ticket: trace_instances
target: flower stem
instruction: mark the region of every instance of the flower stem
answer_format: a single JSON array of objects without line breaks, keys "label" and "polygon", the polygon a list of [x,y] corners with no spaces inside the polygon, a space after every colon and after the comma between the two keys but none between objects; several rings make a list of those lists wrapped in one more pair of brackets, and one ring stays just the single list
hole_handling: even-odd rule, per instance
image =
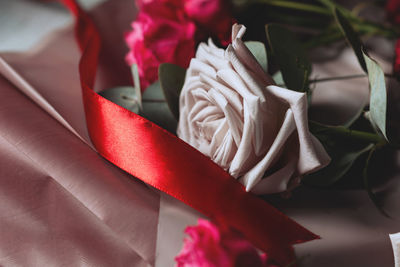
[{"label": "flower stem", "polygon": [[383,146],[388,143],[383,137],[376,133],[367,132],[356,130],[349,129],[343,126],[327,126],[313,121],[309,121],[310,127],[312,129],[314,129],[313,134],[325,134],[338,136],[358,140],[356,141],[361,141],[365,142],[378,144]]},{"label": "flower stem", "polygon": [[364,34],[381,35],[385,37],[394,38],[398,36],[398,32],[394,28],[383,25],[366,20],[360,17],[355,13],[341,6],[330,1],[320,1],[324,3],[325,7],[318,5],[309,4],[301,3],[293,1],[281,0],[254,0],[253,4],[254,3],[266,4],[267,5],[285,8],[304,11],[328,16],[333,15],[332,10],[335,7],[339,9],[343,14],[353,25],[356,29]]},{"label": "flower stem", "polygon": [[[309,80],[309,84],[315,83],[326,82],[334,81],[339,80],[344,80],[360,78],[366,78],[369,76],[366,74],[353,74],[355,75],[350,75],[331,77],[323,78],[319,79],[315,79]],[[396,77],[392,74],[390,74],[384,73],[385,77],[390,78],[392,78]]]},{"label": "flower stem", "polygon": [[332,132],[336,134],[341,136],[354,138],[358,140],[363,141],[379,144],[386,142],[381,136],[375,133],[366,132],[362,131],[354,130],[343,127],[335,127],[333,131]]},{"label": "flower stem", "polygon": [[343,76],[331,77],[318,79],[314,79],[309,81],[310,85],[312,83],[326,82],[338,80],[343,80],[359,78],[364,78],[368,76],[365,74],[356,74],[354,75],[349,75]]},{"label": "flower stem", "polygon": [[274,6],[298,10],[311,12],[320,14],[325,15],[330,15],[331,13],[328,9],[318,6],[291,1],[281,0],[257,0],[258,3],[261,3],[269,5]]}]

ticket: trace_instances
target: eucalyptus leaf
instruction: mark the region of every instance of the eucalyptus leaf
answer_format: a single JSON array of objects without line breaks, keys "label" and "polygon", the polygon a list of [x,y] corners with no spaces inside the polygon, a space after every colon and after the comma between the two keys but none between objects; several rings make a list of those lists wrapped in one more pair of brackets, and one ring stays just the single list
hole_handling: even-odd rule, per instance
[{"label": "eucalyptus leaf", "polygon": [[370,184],[368,174],[368,170],[370,163],[371,159],[373,155],[376,150],[376,146],[374,146],[370,151],[366,160],[366,162],[363,171],[363,180],[365,189],[367,192],[370,199],[379,211],[385,216],[389,218],[391,218],[390,217],[382,207],[380,204],[378,199],[376,195],[372,190],[372,188]]},{"label": "eucalyptus leaf", "polygon": [[321,187],[326,187],[332,185],[338,181],[348,172],[355,162],[361,155],[370,150],[378,143],[382,140],[380,136],[373,133],[347,129],[342,126],[330,126],[321,124],[316,122],[309,121],[310,132],[320,140],[327,152],[331,158],[330,164],[326,167],[316,172],[305,177],[302,181],[306,184]]},{"label": "eucalyptus leaf", "polygon": [[281,26],[274,24],[268,24],[266,27],[266,31],[268,40],[273,56],[279,67],[284,81],[287,87],[292,90],[303,92],[308,91],[308,77],[311,72],[311,65],[307,58],[301,43],[299,43],[292,32]]},{"label": "eucalyptus leaf", "polygon": [[282,73],[283,72],[279,71],[275,73],[272,77],[276,84],[281,87],[287,88],[283,79]]},{"label": "eucalyptus leaf", "polygon": [[333,9],[336,7],[336,4],[330,0],[318,0],[318,1],[327,7]]},{"label": "eucalyptus leaf", "polygon": [[[138,87],[119,87],[113,88],[100,92],[99,94],[116,104],[133,112],[139,114],[144,117],[165,129],[173,133],[175,133],[177,125],[177,121],[169,108],[163,91],[162,90],[158,81],[148,87],[143,94],[141,94],[139,80],[134,81]],[[133,66],[133,75],[135,78],[135,71]],[[137,93],[139,92],[141,99],[141,103]]]},{"label": "eucalyptus leaf", "polygon": [[331,157],[331,161],[328,166],[316,172],[304,177],[303,182],[309,185],[321,187],[326,187],[332,185],[336,182],[340,180],[350,169],[353,165],[356,160],[363,154],[368,151],[372,149],[374,145],[370,144],[365,145],[360,148],[354,148],[350,146],[344,146],[338,143],[335,143],[334,147],[331,147],[328,152]]},{"label": "eucalyptus leaf", "polygon": [[347,41],[350,45],[355,53],[360,65],[365,72],[367,72],[367,68],[365,60],[363,54],[363,46],[361,41],[359,37],[354,30],[351,25],[345,17],[341,11],[340,11],[336,8],[333,9],[335,19],[345,37]]},{"label": "eucalyptus leaf", "polygon": [[168,63],[164,63],[159,66],[159,78],[160,84],[169,108],[177,121],[179,118],[179,95],[184,83],[186,73],[185,69],[179,66],[172,64]]},{"label": "eucalyptus leaf", "polygon": [[140,107],[139,100],[137,96],[134,88],[126,86],[127,87],[119,87],[113,88],[100,92],[99,94],[105,98],[118,105],[135,113],[139,114]]},{"label": "eucalyptus leaf", "polygon": [[267,72],[268,65],[267,54],[265,46],[262,42],[254,41],[246,41],[245,44],[250,51],[254,56],[265,72]]},{"label": "eucalyptus leaf", "polygon": [[364,105],[360,105],[360,106],[356,113],[347,120],[343,125],[343,127],[348,128],[352,125],[358,120],[363,113],[364,109]]},{"label": "eucalyptus leaf", "polygon": [[383,71],[379,64],[372,59],[364,53],[363,55],[367,66],[369,83],[371,91],[370,96],[370,117],[374,124],[377,126],[387,140],[386,131],[386,123],[387,101],[387,94],[385,82],[385,76]]},{"label": "eucalyptus leaf", "polygon": [[144,92],[142,96],[142,102],[143,108],[140,114],[141,115],[151,121],[165,129],[173,133],[175,133],[177,125],[177,121],[173,115],[168,105],[165,97],[160,85],[159,80],[148,87]]}]

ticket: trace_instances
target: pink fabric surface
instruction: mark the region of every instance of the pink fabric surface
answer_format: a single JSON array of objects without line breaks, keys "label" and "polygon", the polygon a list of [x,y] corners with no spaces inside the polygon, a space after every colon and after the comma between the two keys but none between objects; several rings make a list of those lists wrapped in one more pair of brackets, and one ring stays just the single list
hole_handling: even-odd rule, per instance
[{"label": "pink fabric surface", "polygon": [[0,238],[0,266],[145,266],[154,262],[154,257],[159,205],[159,195],[142,183],[128,175],[100,157],[96,153],[23,95],[3,78],[0,78]]},{"label": "pink fabric surface", "polygon": [[[65,125],[59,118],[64,119],[83,140],[90,144],[87,132],[78,73],[79,50],[75,42],[72,25],[67,28],[56,32],[41,42],[39,46],[26,53],[10,53],[1,55],[10,69],[0,68],[0,72],[16,85],[18,89],[0,75],[0,150],[1,154],[0,161],[0,182],[3,214],[15,214],[10,217],[23,217],[18,214],[24,214],[24,219],[0,218],[0,240],[6,241],[0,243],[0,265],[8,266],[16,264],[23,266],[87,266],[154,266],[160,194],[100,157],[96,152],[57,122],[53,118]],[[102,27],[101,35],[106,35],[98,82],[100,88],[104,89],[119,84],[129,84],[129,69],[124,65],[119,65],[124,71],[114,68],[114,74],[110,75],[109,68],[115,66],[115,61],[124,57],[122,31],[115,31],[116,25],[128,25],[135,13],[133,1],[129,7],[122,10],[126,13],[121,18],[105,24],[113,10],[120,8],[123,1],[111,1],[94,11],[94,17]],[[47,102],[53,109],[47,109],[47,114],[17,90],[31,90],[39,94],[41,99],[34,101],[43,108],[43,102]],[[19,211],[14,211],[14,207],[19,207]],[[24,232],[17,231],[25,228]],[[9,152],[13,148],[13,155]]]},{"label": "pink fabric surface", "polygon": [[[79,51],[74,39],[73,29],[64,29],[59,31],[59,34],[51,35],[44,40],[38,47],[25,53],[14,53],[2,54],[1,56],[5,62],[7,68],[11,68],[14,72],[6,71],[4,66],[0,66],[0,72],[10,81],[20,89],[33,90],[37,92],[54,110],[48,110],[48,113],[54,117],[58,114],[87,142],[90,143],[88,132],[86,128],[86,123],[84,113],[81,90],[73,89],[79,87],[79,78],[78,71]],[[39,105],[44,104],[40,102]]]}]

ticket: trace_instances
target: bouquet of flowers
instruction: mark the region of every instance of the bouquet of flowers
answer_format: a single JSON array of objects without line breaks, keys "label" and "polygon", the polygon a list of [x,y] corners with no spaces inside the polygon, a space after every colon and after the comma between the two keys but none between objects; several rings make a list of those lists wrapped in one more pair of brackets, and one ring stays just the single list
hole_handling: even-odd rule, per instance
[{"label": "bouquet of flowers", "polygon": [[[374,152],[385,148],[396,149],[397,145],[396,118],[389,113],[388,102],[397,100],[388,98],[387,79],[396,84],[399,70],[397,45],[392,74],[385,73],[375,59],[370,55],[360,36],[380,36],[390,39],[398,37],[397,21],[399,2],[388,1],[385,7],[389,24],[371,21],[358,14],[371,7],[361,4],[352,11],[330,0],[293,2],[289,1],[195,1],[137,1],[139,14],[126,38],[130,51],[126,57],[127,63],[132,66],[135,82],[148,91],[136,90],[135,97],[144,103],[137,102],[144,116],[165,127],[211,159],[244,185],[246,191],[262,195],[282,192],[286,195],[301,183],[319,187],[333,186],[339,182],[345,183],[346,174],[355,168],[369,196],[384,215],[388,216],[379,204],[378,200],[371,187],[368,175],[370,162]],[[309,119],[307,110],[311,106],[313,86],[320,82],[359,78],[364,76],[369,82],[369,101],[345,121],[330,125]],[[345,39],[354,53],[364,74],[356,73],[338,77],[311,78],[312,64],[307,55],[320,47],[341,43]],[[157,110],[147,115],[146,100],[151,91],[158,91],[163,95],[170,112],[163,110],[164,116],[160,118]],[[243,42],[246,27],[236,22],[247,24],[250,29],[252,41]]]},{"label": "bouquet of flowers", "polygon": [[[127,47],[124,70],[131,71],[131,83],[95,91],[96,73],[102,53],[108,53],[102,47],[101,26],[73,0],[62,0],[75,16],[75,38],[81,50],[79,69],[82,98],[91,145],[103,157],[118,167],[147,184],[185,203],[203,214],[207,219],[198,219],[198,225],[186,227],[184,246],[175,259],[177,266],[290,266],[298,264],[292,246],[319,238],[319,236],[306,229],[270,205],[281,198],[289,202],[291,195],[300,187],[311,187],[320,190],[355,187],[364,189],[382,216],[390,216],[374,188],[373,174],[380,171],[372,168],[376,155],[389,153],[399,149],[398,94],[395,90],[400,76],[400,41],[395,42],[399,35],[400,2],[392,0],[377,3],[341,4],[332,0],[255,0],[137,0],[126,5],[136,5],[138,14],[123,37]],[[315,88],[324,83],[347,82],[356,78],[365,82],[352,90],[367,96],[358,107],[344,117],[341,110],[326,108],[322,113],[316,106],[316,94],[325,94]],[[354,73],[318,77],[320,62],[330,62],[342,54],[358,59]],[[380,63],[385,55],[373,45],[377,39],[393,49],[387,57],[394,63],[389,68]],[[378,11],[385,15],[377,19],[370,16]]]}]

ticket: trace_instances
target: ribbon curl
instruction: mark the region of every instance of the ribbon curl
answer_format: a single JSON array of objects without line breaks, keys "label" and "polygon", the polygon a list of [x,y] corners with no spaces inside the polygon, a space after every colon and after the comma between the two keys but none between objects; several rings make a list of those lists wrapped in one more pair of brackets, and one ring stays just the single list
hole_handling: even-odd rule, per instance
[{"label": "ribbon curl", "polygon": [[82,51],[79,67],[79,71],[88,130],[92,141],[99,154],[122,169],[148,184],[176,198],[222,224],[228,225],[239,231],[256,246],[267,253],[280,264],[287,265],[295,260],[292,245],[320,238],[295,222],[261,199],[245,191],[244,187],[226,172],[208,158],[175,136],[144,118],[117,105],[100,96],[93,90],[100,49],[100,38],[92,19],[78,5],[75,0],[61,0],[76,18],[76,39]]}]

